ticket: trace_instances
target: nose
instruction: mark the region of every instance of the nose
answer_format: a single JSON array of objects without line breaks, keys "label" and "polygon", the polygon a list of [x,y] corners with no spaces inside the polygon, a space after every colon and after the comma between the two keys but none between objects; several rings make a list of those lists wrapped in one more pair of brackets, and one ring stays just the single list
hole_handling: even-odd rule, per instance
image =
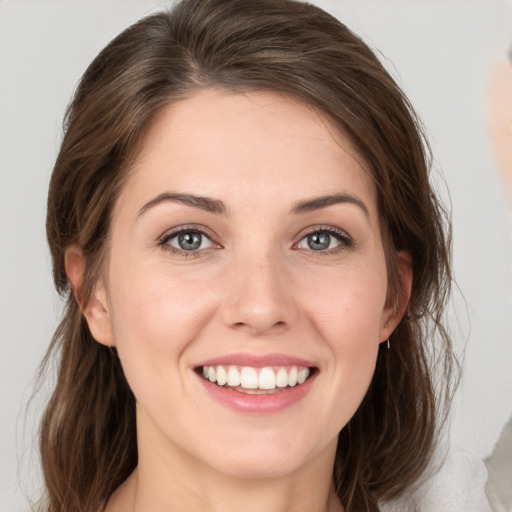
[{"label": "nose", "polygon": [[289,274],[276,257],[253,254],[249,261],[243,259],[228,269],[225,283],[226,289],[226,298],[223,303],[221,315],[224,323],[231,328],[243,330],[255,336],[262,336],[286,329],[295,321],[297,308],[293,299],[293,286]]}]

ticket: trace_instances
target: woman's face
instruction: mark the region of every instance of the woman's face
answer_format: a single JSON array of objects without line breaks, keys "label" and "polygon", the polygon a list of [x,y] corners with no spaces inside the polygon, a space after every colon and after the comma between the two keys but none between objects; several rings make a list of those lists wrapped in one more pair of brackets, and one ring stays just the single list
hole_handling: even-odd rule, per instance
[{"label": "woman's face", "polygon": [[100,343],[116,346],[128,381],[136,398],[140,459],[184,463],[242,477],[286,475],[316,461],[333,459],[338,433],[357,410],[372,379],[379,343],[385,340],[398,321],[387,302],[387,277],[374,188],[346,138],[334,135],[327,122],[308,107],[273,93],[230,94],[207,90],[164,109],[155,120],[113,212],[110,250],[104,281],[99,284],[92,302],[96,312],[87,316],[93,333]]}]

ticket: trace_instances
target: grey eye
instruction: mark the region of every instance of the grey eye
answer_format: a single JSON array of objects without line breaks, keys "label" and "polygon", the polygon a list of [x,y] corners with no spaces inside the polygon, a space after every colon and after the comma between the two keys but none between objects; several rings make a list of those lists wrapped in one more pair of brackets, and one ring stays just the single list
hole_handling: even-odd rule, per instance
[{"label": "grey eye", "polygon": [[332,235],[325,231],[317,231],[310,234],[306,236],[299,242],[298,247],[302,249],[306,249],[316,251],[323,251],[334,248],[340,245],[340,240],[336,238],[336,236]]},{"label": "grey eye", "polygon": [[330,243],[331,239],[330,235],[323,233],[315,233],[307,236],[307,243],[309,248],[313,250],[324,250],[329,248]]},{"label": "grey eye", "polygon": [[168,245],[181,250],[186,251],[194,251],[207,248],[213,245],[212,241],[205,235],[203,233],[196,231],[184,231],[173,236],[167,241]]}]

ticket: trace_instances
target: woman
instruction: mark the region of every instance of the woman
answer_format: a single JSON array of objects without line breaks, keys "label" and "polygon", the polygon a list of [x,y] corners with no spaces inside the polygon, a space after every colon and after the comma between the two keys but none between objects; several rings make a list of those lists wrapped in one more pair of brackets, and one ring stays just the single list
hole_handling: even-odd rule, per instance
[{"label": "woman", "polygon": [[50,183],[47,228],[57,289],[68,297],[66,312],[47,356],[60,355],[58,382],[41,424],[41,452],[48,497],[44,511],[118,511],[211,510],[378,511],[380,503],[398,497],[420,477],[429,463],[451,390],[452,350],[440,320],[450,284],[449,237],[445,232],[443,212],[428,182],[429,156],[420,127],[406,98],[365,44],[338,21],[314,6],[289,0],[183,0],[170,12],[150,16],[125,31],[103,50],[84,74],[66,117],[66,132]]}]

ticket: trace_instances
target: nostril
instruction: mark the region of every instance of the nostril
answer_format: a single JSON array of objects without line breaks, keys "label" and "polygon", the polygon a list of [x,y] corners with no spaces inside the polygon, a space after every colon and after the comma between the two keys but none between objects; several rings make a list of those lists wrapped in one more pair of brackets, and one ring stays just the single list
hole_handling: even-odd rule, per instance
[{"label": "nostril", "polygon": [[236,329],[240,329],[248,326],[245,323],[241,322],[236,322],[238,323],[234,323],[231,327],[235,328]]},{"label": "nostril", "polygon": [[[249,322],[236,322],[231,325],[231,327],[237,329],[241,329],[245,328],[253,330],[256,326],[256,330],[263,330],[262,326],[258,325],[254,325],[254,326]],[[280,329],[286,327],[287,323],[284,321],[278,321],[271,325],[268,329],[269,330]],[[265,331],[268,328],[264,328]],[[255,322],[252,323],[255,324]]]},{"label": "nostril", "polygon": [[274,323],[270,330],[274,332],[275,331],[280,331],[286,328],[288,324],[287,322],[283,321],[279,321]]}]

